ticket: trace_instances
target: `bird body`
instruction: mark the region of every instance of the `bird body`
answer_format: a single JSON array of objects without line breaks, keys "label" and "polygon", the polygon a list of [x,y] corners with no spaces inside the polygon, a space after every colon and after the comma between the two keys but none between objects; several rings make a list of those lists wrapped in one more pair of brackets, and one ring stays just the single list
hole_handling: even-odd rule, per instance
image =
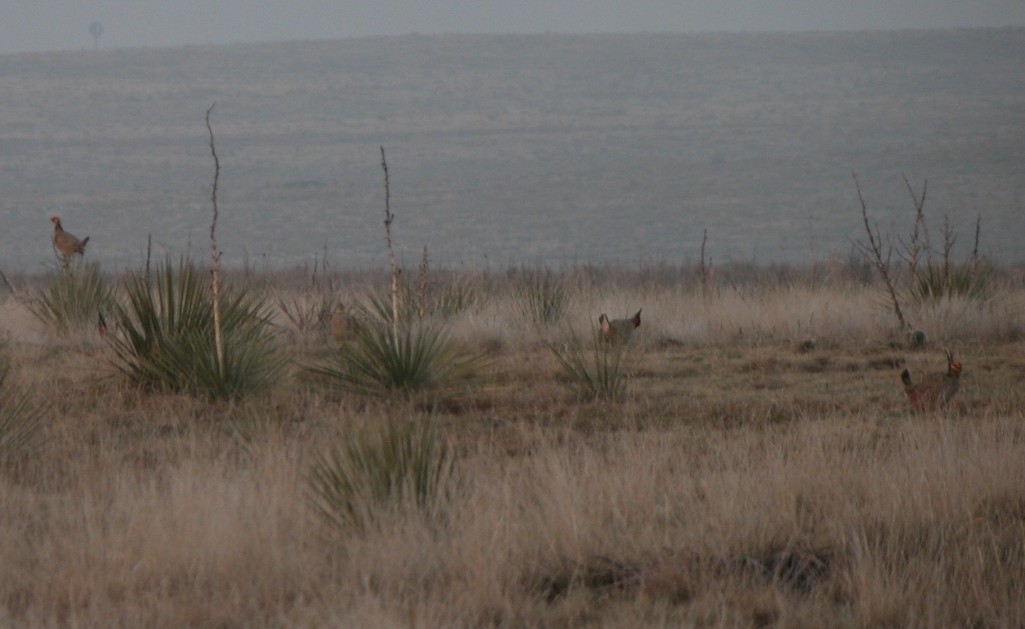
[{"label": "bird body", "polygon": [[338,343],[344,343],[360,325],[358,317],[346,311],[344,304],[339,303],[336,308],[330,320],[329,324],[331,337]]},{"label": "bird body", "polygon": [[641,309],[639,309],[632,318],[618,319],[610,320],[604,312],[599,317],[600,332],[601,338],[606,342],[621,342],[623,343],[628,342],[634,331],[641,325]]},{"label": "bird body", "polygon": [[912,408],[917,411],[930,410],[946,406],[959,390],[962,364],[954,359],[953,355],[948,350],[947,355],[948,366],[946,374],[933,374],[916,383],[912,379],[908,369],[904,369],[901,376],[905,391]]},{"label": "bird body", "polygon": [[53,216],[50,220],[54,225],[53,246],[64,259],[66,264],[75,254],[84,255],[86,246],[89,240],[88,236],[81,240],[65,230],[62,225],[61,220],[58,216]]}]

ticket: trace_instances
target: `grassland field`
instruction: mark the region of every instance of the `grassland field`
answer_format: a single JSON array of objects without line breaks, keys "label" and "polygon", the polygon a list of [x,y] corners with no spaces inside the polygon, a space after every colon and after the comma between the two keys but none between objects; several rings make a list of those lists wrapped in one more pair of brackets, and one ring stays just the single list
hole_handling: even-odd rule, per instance
[{"label": "grassland field", "polygon": [[[321,320],[299,327],[280,305],[338,300],[352,304],[387,285],[382,275],[327,270],[230,274],[229,283],[246,283],[266,299],[290,370],[268,389],[228,403],[132,387],[117,373],[109,344],[91,324],[59,337],[31,315],[24,301],[49,280],[18,276],[0,307],[1,356],[11,369],[8,384],[44,410],[38,443],[0,468],[0,625],[24,627],[694,627],[1008,627],[1025,625],[1025,316],[1025,284],[1016,270],[1003,269],[989,299],[952,299],[908,308],[908,316],[929,335],[925,347],[909,350],[878,287],[842,265],[814,268],[722,274],[714,291],[702,293],[692,269],[568,269],[556,272],[569,294],[562,320],[539,327],[518,306],[523,269],[495,272],[437,271],[431,291],[458,284],[475,296],[471,305],[444,322],[454,339],[488,356],[473,383],[435,399],[378,398],[324,391],[297,378],[300,367],[340,351]],[[403,503],[379,515],[371,527],[338,534],[310,509],[310,468],[325,449],[386,423],[433,421],[455,456],[452,486],[432,519]],[[613,401],[583,397],[569,387],[549,345],[594,325],[601,312],[624,318],[643,306],[643,323],[627,348],[625,395]],[[964,363],[961,391],[946,409],[910,413],[898,373],[943,372],[947,347]]]}]

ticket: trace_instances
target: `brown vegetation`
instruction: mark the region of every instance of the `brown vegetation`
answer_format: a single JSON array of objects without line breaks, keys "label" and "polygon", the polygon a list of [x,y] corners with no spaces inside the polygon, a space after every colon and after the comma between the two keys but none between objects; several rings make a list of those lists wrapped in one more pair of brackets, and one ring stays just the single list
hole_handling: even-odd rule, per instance
[{"label": "brown vegetation", "polygon": [[[535,325],[510,304],[515,290],[493,277],[473,283],[483,298],[450,321],[456,337],[493,352],[481,385],[430,407],[417,399],[379,401],[312,390],[288,376],[263,394],[228,403],[133,390],[113,376],[108,346],[90,328],[75,338],[56,339],[35,326],[10,298],[0,309],[0,327],[8,339],[0,349],[17,383],[37,386],[49,403],[40,448],[4,465],[0,476],[0,626],[255,626],[468,627],[809,626],[1023,626],[1025,619],[1025,392],[1025,289],[1007,281],[993,301],[946,301],[914,314],[936,342],[953,343],[967,366],[959,394],[946,407],[912,414],[897,381],[900,369],[929,370],[936,348],[920,352],[894,346],[874,289],[848,281],[733,282],[708,299],[699,289],[647,271],[590,281],[587,274],[565,273],[561,280],[572,289],[566,324],[585,330],[599,305],[643,303],[646,320],[632,342],[640,351],[623,401],[582,401],[555,381],[556,366]],[[454,483],[430,520],[401,505],[380,513],[371,527],[338,536],[310,509],[310,465],[327,447],[374,425],[432,419],[456,456]],[[309,343],[298,361],[321,357],[325,344]],[[281,277],[261,278],[287,296]]]}]

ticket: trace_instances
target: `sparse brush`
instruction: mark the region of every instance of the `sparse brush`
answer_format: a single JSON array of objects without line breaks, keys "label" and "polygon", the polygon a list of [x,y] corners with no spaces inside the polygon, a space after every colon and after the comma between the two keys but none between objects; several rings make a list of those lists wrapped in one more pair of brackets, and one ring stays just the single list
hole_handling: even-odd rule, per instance
[{"label": "sparse brush", "polygon": [[397,325],[368,311],[365,315],[366,323],[354,329],[350,342],[340,347],[328,364],[308,367],[304,371],[310,379],[325,386],[359,394],[386,396],[398,393],[406,395],[444,393],[473,380],[485,363],[484,356],[473,352],[451,338],[441,324],[424,322]]},{"label": "sparse brush", "polygon": [[920,269],[911,282],[909,292],[912,299],[919,303],[939,301],[945,298],[959,297],[977,300],[984,300],[990,296],[993,276],[992,268],[987,265],[966,262],[947,266],[930,264],[924,270]]},{"label": "sparse brush", "polygon": [[621,400],[626,394],[629,343],[611,343],[604,340],[600,329],[593,327],[589,339],[581,339],[576,333],[570,333],[563,342],[550,341],[545,344],[559,362],[566,384],[584,398],[615,400]]},{"label": "sparse brush", "polygon": [[438,436],[433,422],[391,420],[375,429],[352,433],[350,438],[323,453],[316,461],[309,475],[312,508],[335,532],[362,531],[374,523],[383,511],[400,509],[409,505],[425,516],[433,514],[437,502],[448,494],[454,471],[454,457],[448,444]]},{"label": "sparse brush", "polygon": [[566,313],[569,305],[570,293],[563,280],[556,276],[548,269],[526,270],[523,275],[522,282],[517,285],[515,292],[516,297],[515,302],[521,314],[536,326],[547,326],[558,322]]},{"label": "sparse brush", "polygon": [[16,391],[8,384],[9,366],[4,363],[0,365],[0,465],[17,459],[32,450],[38,440],[46,407],[34,403],[32,389]]},{"label": "sparse brush", "polygon": [[59,336],[65,336],[84,327],[96,324],[100,313],[109,308],[113,300],[114,290],[102,273],[98,264],[89,263],[67,272],[60,272],[49,279],[47,288],[38,292],[36,296],[27,302],[26,306],[37,319]]},{"label": "sparse brush", "polygon": [[338,305],[338,300],[328,292],[310,290],[298,295],[284,296],[274,290],[275,301],[282,313],[290,323],[298,335],[305,338],[319,331],[324,331],[328,329],[332,317]]},{"label": "sparse brush", "polygon": [[[427,295],[417,299],[417,311],[424,317],[437,317],[443,319],[449,319],[457,316],[468,310],[479,306],[485,301],[479,287],[466,278],[452,278],[446,281],[430,282],[430,291],[420,291],[420,295]],[[427,299],[421,303],[420,299]]]},{"label": "sparse brush", "polygon": [[130,277],[126,286],[126,304],[116,307],[120,333],[111,337],[117,367],[131,381],[144,387],[159,388],[217,399],[233,398],[262,389],[273,382],[285,367],[287,360],[279,351],[265,303],[244,289],[227,287],[221,294],[221,322],[223,334],[223,365],[219,365],[214,335],[213,302],[202,271],[183,261],[176,268],[168,261],[152,275],[136,274]]}]

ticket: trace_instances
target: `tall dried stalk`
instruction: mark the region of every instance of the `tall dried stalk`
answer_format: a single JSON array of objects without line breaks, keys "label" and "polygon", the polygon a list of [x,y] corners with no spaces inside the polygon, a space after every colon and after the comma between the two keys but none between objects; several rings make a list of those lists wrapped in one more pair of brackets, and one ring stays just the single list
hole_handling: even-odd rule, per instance
[{"label": "tall dried stalk", "polygon": [[386,239],[391,268],[391,298],[393,326],[397,333],[399,322],[399,277],[400,271],[393,248],[390,228],[395,216],[390,211],[390,187],[389,174],[384,147],[380,146],[381,163],[384,174],[385,202],[385,217],[384,224],[386,228]]},{"label": "tall dried stalk", "polygon": [[145,264],[145,273],[147,278],[149,278],[151,273],[151,265],[152,243],[152,235],[150,232],[147,236],[147,244]]},{"label": "tall dried stalk", "polygon": [[714,279],[714,269],[712,265],[712,261],[710,257],[706,259],[707,229],[703,229],[703,236],[700,251],[700,266],[699,271],[703,298],[707,299],[711,297],[711,285]]},{"label": "tall dried stalk", "polygon": [[428,299],[428,286],[429,264],[428,248],[425,244],[423,251],[421,263],[419,269],[418,306],[418,313],[421,320],[426,316]]},{"label": "tall dried stalk", "polygon": [[881,238],[877,238],[870,225],[867,213],[867,205],[864,199],[856,173],[851,173],[855,184],[860,205],[865,228],[869,239],[869,245],[857,241],[856,245],[863,256],[871,260],[874,264],[883,281],[891,299],[893,310],[903,330],[909,330],[910,327],[901,309],[894,285],[889,272],[889,255],[884,259],[881,248]]},{"label": "tall dried stalk", "polygon": [[980,264],[979,250],[979,246],[981,227],[981,214],[978,214],[975,229],[973,250],[971,256],[971,266],[973,274],[977,272]]},{"label": "tall dried stalk", "polygon": [[906,243],[902,242],[905,252],[904,256],[909,265],[909,269],[916,282],[920,282],[919,264],[923,250],[928,255],[930,251],[930,242],[927,223],[924,214],[924,206],[927,190],[927,180],[923,182],[923,188],[921,196],[916,195],[906,175],[902,174],[907,189],[912,198],[916,213],[915,220],[910,242]]},{"label": "tall dried stalk", "polygon": [[220,168],[215,146],[213,130],[210,121],[210,116],[216,103],[212,103],[206,112],[206,125],[209,133],[211,153],[213,157],[215,168],[211,195],[213,216],[210,230],[211,252],[211,286],[215,341],[215,348],[218,371],[223,377],[224,369],[224,349],[221,319],[220,300],[221,281],[220,274],[220,260],[221,254],[218,250],[216,238],[216,227],[218,216],[217,194]]}]

